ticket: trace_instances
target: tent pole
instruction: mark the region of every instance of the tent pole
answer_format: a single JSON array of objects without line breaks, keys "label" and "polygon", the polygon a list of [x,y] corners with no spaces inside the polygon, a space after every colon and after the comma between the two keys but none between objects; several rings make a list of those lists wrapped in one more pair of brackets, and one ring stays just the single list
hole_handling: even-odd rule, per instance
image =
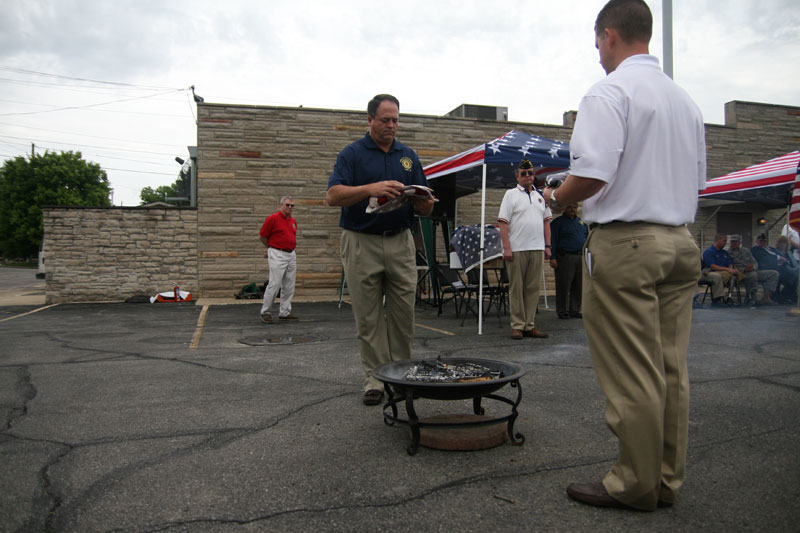
[{"label": "tent pole", "polygon": [[482,166],[482,178],[481,201],[480,245],[479,285],[478,326],[478,334],[482,335],[482,324],[483,284],[484,261],[485,213],[486,179],[486,165],[485,162]]}]

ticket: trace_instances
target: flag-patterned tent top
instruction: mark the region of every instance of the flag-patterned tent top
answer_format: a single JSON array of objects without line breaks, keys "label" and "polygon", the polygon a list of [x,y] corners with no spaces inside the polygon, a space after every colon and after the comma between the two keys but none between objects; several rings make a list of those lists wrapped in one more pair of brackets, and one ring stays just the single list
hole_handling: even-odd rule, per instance
[{"label": "flag-patterned tent top", "polygon": [[537,177],[540,179],[549,174],[569,168],[569,147],[568,143],[512,130],[491,141],[424,167],[430,186],[436,189],[440,186],[454,186],[456,198],[481,190],[483,165],[486,164],[486,188],[510,188],[516,185],[514,171],[522,160],[526,158],[533,163]]},{"label": "flag-patterned tent top", "polygon": [[800,232],[800,164],[798,164],[797,172],[792,193],[789,217],[789,224],[794,230]]},{"label": "flag-patterned tent top", "polygon": [[746,168],[729,174],[708,180],[706,189],[699,194],[700,198],[709,198],[753,202],[775,207],[785,207],[789,202],[789,191],[794,183],[800,161],[800,151],[795,151]]}]

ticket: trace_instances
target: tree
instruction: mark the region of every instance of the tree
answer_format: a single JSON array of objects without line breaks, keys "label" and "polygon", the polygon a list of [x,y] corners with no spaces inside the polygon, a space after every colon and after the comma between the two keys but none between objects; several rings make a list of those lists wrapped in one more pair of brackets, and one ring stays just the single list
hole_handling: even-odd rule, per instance
[{"label": "tree", "polygon": [[34,154],[27,158],[20,156],[5,161],[0,171],[0,253],[6,257],[35,257],[43,235],[42,206],[88,206],[107,207],[111,206],[109,185],[106,173],[98,164],[85,161],[80,152],[69,151],[58,153],[48,151],[43,154]]},{"label": "tree", "polygon": [[179,205],[180,201],[167,199],[174,198],[189,197],[190,177],[190,164],[186,163],[182,168],[176,181],[170,185],[163,185],[154,189],[148,186],[143,188],[140,192],[141,205],[157,202],[163,202],[175,205]]}]

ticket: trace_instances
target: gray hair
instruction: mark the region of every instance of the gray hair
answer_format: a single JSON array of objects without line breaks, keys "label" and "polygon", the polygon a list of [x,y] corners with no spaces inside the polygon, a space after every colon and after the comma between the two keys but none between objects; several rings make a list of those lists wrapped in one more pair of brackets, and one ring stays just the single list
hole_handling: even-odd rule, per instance
[{"label": "gray hair", "polygon": [[293,200],[293,197],[289,196],[285,196],[280,199],[280,205],[282,205],[288,200]]}]

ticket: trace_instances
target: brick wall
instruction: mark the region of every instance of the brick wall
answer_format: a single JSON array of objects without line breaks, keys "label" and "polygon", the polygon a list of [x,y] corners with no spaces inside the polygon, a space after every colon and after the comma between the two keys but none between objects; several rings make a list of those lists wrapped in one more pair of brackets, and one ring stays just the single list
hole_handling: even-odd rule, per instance
[{"label": "brick wall", "polygon": [[152,295],[172,289],[176,285],[196,295],[197,285],[197,210],[186,208],[81,208],[58,207],[45,209],[43,218],[45,235],[46,303],[86,301],[119,301],[138,294]]}]

